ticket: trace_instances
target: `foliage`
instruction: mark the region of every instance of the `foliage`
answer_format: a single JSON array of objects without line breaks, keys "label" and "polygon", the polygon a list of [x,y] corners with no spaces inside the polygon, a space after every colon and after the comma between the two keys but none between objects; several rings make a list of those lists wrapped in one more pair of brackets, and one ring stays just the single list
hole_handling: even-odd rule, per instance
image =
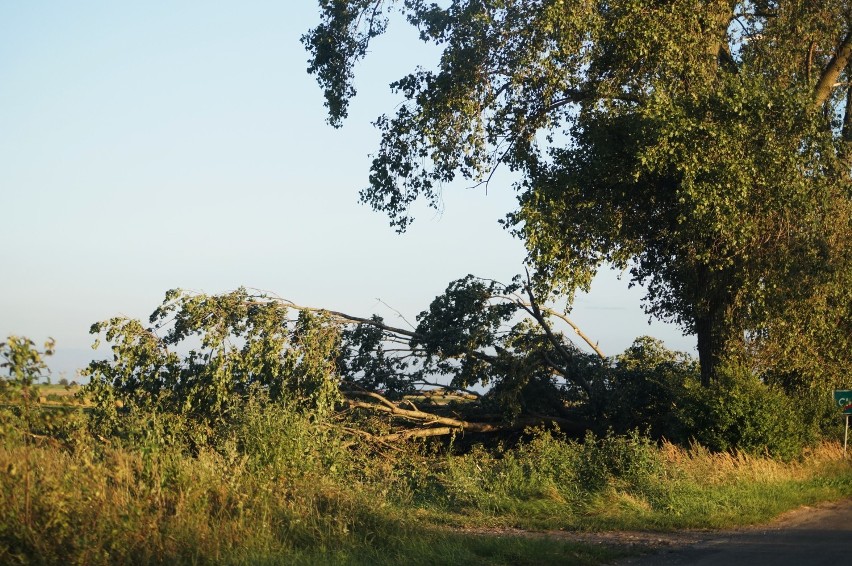
[{"label": "foliage", "polygon": [[[203,449],[193,457],[173,448],[151,453],[134,447],[90,446],[70,452],[47,446],[31,451],[33,473],[28,480],[20,469],[21,447],[7,446],[0,450],[0,462],[5,474],[0,486],[0,562],[7,564],[187,564],[254,563],[250,556],[285,557],[303,552],[314,556],[329,548],[356,547],[363,536],[379,541],[405,530],[392,509],[374,509],[366,494],[325,477],[323,468],[308,469],[296,459],[290,461],[308,474],[296,476],[270,466],[251,465],[250,461]],[[23,495],[27,481],[32,484],[31,521],[25,521]]]},{"label": "foliage", "polygon": [[55,347],[54,339],[49,339],[45,342],[43,351],[39,352],[31,339],[14,336],[8,336],[6,342],[0,343],[0,359],[3,360],[0,367],[8,372],[2,383],[4,387],[12,386],[24,388],[34,386],[42,379],[49,375],[49,369],[43,357],[52,355]]},{"label": "foliage", "polygon": [[50,370],[44,358],[53,354],[56,342],[51,338],[47,340],[42,351],[38,350],[34,342],[28,338],[11,335],[5,342],[0,343],[0,369],[7,371],[0,381],[0,402],[3,406],[0,410],[0,429],[6,434],[15,434],[23,432],[28,439],[30,435],[44,433],[57,426],[52,415],[41,415],[33,408],[39,401],[39,382],[49,378]]},{"label": "foliage", "polygon": [[568,440],[560,435],[540,429],[530,431],[530,437],[512,449],[500,448],[492,453],[480,446],[466,454],[447,459],[446,472],[439,477],[444,486],[451,506],[473,508],[491,515],[499,515],[518,509],[523,501],[550,501],[559,506],[582,507],[607,490],[614,489],[643,498],[648,497],[655,498],[664,491],[664,482],[660,481],[667,472],[654,444],[636,433],[625,436],[608,435],[599,438],[590,432],[582,442]]},{"label": "foliage", "polygon": [[668,350],[659,341],[649,337],[639,337],[616,361],[610,372],[596,382],[599,393],[588,407],[590,421],[599,434],[611,429],[623,435],[637,428],[655,439],[663,439],[684,446],[696,441],[706,448],[719,452],[740,451],[789,459],[799,457],[806,448],[837,432],[837,411],[831,404],[830,394],[823,389],[792,391],[778,385],[771,375],[762,375],[749,368],[731,365],[723,366],[720,371],[720,378],[709,387],[701,387],[696,361],[688,355]]},{"label": "foliage", "polygon": [[444,292],[433,300],[429,307],[417,316],[417,326],[411,330],[390,327],[380,318],[362,319],[350,316],[344,320],[349,326],[344,332],[338,365],[347,382],[371,391],[380,391],[393,399],[398,399],[418,388],[439,386],[472,394],[471,387],[490,388],[486,401],[510,418],[533,412],[556,416],[565,410],[565,401],[587,399],[592,393],[586,375],[604,362],[581,351],[557,325],[572,325],[569,319],[555,310],[539,304],[529,281],[505,284],[468,275],[449,284]]},{"label": "foliage", "polygon": [[[637,432],[588,436],[581,442],[566,439],[562,434],[541,428],[529,431],[519,443],[486,450],[481,444],[465,454],[419,444],[392,447],[348,442],[344,428],[322,421],[297,406],[270,402],[267,390],[255,384],[216,450],[203,446],[189,453],[181,445],[152,444],[144,438],[97,438],[82,435],[75,444],[57,443],[50,436],[31,442],[22,435],[4,435],[0,447],[0,560],[3,564],[243,564],[270,563],[391,564],[406,560],[407,553],[415,553],[415,563],[459,562],[562,563],[579,552],[591,565],[607,559],[584,546],[534,545],[529,538],[484,544],[448,528],[508,526],[537,529],[575,529],[723,527],[764,520],[791,507],[852,494],[852,477],[837,443],[819,446],[794,463],[743,454],[711,453],[697,444],[688,449],[657,443]],[[118,419],[134,418],[131,413],[119,412]]]},{"label": "foliage", "polygon": [[486,182],[500,163],[520,173],[518,209],[508,215],[505,225],[526,243],[540,289],[565,293],[570,299],[577,288],[587,289],[597,269],[605,262],[630,271],[634,283],[645,284],[647,312],[697,334],[703,384],[708,385],[723,361],[755,356],[766,366],[794,374],[800,384],[849,374],[848,344],[852,280],[852,194],[848,161],[852,127],[850,72],[852,30],[846,1],[812,2],[689,1],[565,2],[553,0],[458,0],[437,4],[421,0],[320,2],[322,23],[302,38],[311,55],[309,70],[323,87],[331,123],[339,126],[351,97],[354,63],[368,53],[370,40],[385,31],[397,9],[425,42],[440,46],[440,60],[434,69],[420,68],[390,85],[403,98],[394,115],[377,118],[381,139],[361,201],[387,213],[399,231],[410,224],[410,204],[419,198],[439,207],[443,185],[458,177],[477,183]]},{"label": "foliage", "polygon": [[250,473],[269,474],[283,478],[303,478],[318,474],[331,478],[340,478],[352,472],[352,457],[344,448],[341,432],[333,427],[317,423],[313,415],[298,411],[286,405],[270,403],[265,392],[257,391],[250,395],[229,431],[229,437],[224,441],[225,453],[237,461],[241,458]]},{"label": "foliage", "polygon": [[722,452],[738,450],[758,454],[765,453],[784,459],[790,459],[798,457],[806,445],[814,442],[819,436],[819,430],[813,430],[816,423],[809,422],[801,406],[780,388],[767,385],[742,368],[727,366],[720,371],[721,378],[712,387],[693,392],[693,402],[683,418],[692,422],[692,429],[696,441],[709,449]]},{"label": "foliage", "polygon": [[464,389],[474,385],[492,386],[491,395],[501,409],[514,417],[526,410],[539,410],[552,415],[567,397],[588,394],[587,384],[571,367],[583,354],[563,333],[553,330],[548,315],[542,314],[533,301],[524,301],[520,293],[525,288],[517,282],[506,285],[469,276],[450,283],[444,293],[435,298],[428,309],[416,317],[419,323],[410,343],[413,348],[421,348],[424,354],[422,370],[431,375],[450,375],[450,386]]},{"label": "foliage", "polygon": [[[819,469],[818,474],[849,473],[838,444],[818,446],[800,461],[788,463],[762,455],[714,453],[697,444],[685,449],[666,442],[659,444],[636,432],[628,434],[588,435],[583,442],[572,441],[551,432],[537,430],[516,446],[488,450],[481,446],[465,454],[448,457],[435,479],[444,486],[444,492],[433,490],[427,507],[438,520],[456,525],[471,526],[486,523],[511,527],[521,524],[540,529],[634,529],[699,527],[710,523],[719,529],[751,521],[763,521],[797,498],[817,497],[830,484],[814,478],[809,470]],[[840,480],[834,487],[849,486],[848,480]]]},{"label": "foliage", "polygon": [[253,388],[261,389],[270,403],[284,403],[321,419],[329,415],[340,398],[334,362],[340,342],[340,329],[322,313],[300,311],[294,320],[289,317],[290,308],[278,302],[250,296],[245,289],[215,296],[189,294],[176,290],[167,293],[164,303],[150,316],[152,327],[146,328],[137,319],[117,318],[93,325],[92,333],[103,333],[112,346],[114,360],[93,361],[85,372],[91,379],[85,390],[95,404],[92,422],[95,431],[106,437],[116,434],[153,434],[166,443],[185,441],[197,446],[209,443],[238,418]]},{"label": "foliage", "polygon": [[[93,325],[92,330],[112,344],[113,359],[92,361],[85,373],[91,379],[81,394],[93,404],[90,429],[101,438],[121,437],[130,443],[150,446],[181,445],[194,451],[203,446],[221,447],[251,403],[298,412],[322,423],[339,416],[341,405],[361,410],[380,409],[403,424],[402,429],[382,431],[392,439],[440,434],[467,429],[493,432],[547,421],[568,423],[569,404],[583,400],[591,393],[585,374],[593,364],[553,323],[550,317],[572,324],[566,317],[538,304],[530,287],[516,282],[506,285],[469,276],[451,283],[417,319],[418,325],[413,331],[387,326],[380,317],[364,318],[300,306],[271,295],[239,290],[217,296],[171,291],[150,317],[150,326],[121,316]],[[424,386],[465,393],[465,405],[433,403],[425,413],[403,398]],[[476,386],[492,387],[485,396],[468,389]],[[411,419],[424,422],[423,430],[412,429]],[[488,422],[467,422],[465,418],[481,416]]]},{"label": "foliage", "polygon": [[[93,326],[93,332],[103,331],[113,344],[114,360],[93,362],[88,369],[91,380],[84,393],[94,402],[89,428],[101,438],[119,437],[155,451],[168,444],[196,450],[205,446],[252,455],[267,463],[292,459],[312,461],[312,449],[330,430],[302,426],[315,421],[326,426],[341,418],[349,422],[350,434],[382,440],[449,434],[466,430],[488,432],[519,430],[532,424],[553,423],[579,438],[586,432],[628,434],[637,429],[656,439],[665,438],[684,445],[695,439],[715,450],[763,451],[790,459],[831,429],[830,416],[819,392],[786,393],[770,377],[743,368],[706,390],[698,387],[699,371],[693,358],[666,349],[658,340],[642,337],[613,361],[582,352],[553,326],[553,320],[571,321],[538,304],[529,283],[505,285],[469,276],[451,283],[418,318],[418,325],[412,332],[388,326],[378,317],[365,319],[298,306],[274,297],[250,294],[244,289],[216,296],[170,292],[151,318],[151,329],[137,321],[118,318]],[[472,385],[491,388],[464,403],[434,404],[418,408],[410,396],[417,387],[438,385],[439,376],[449,377],[447,389],[467,391]],[[389,415],[384,422],[358,421],[340,407]],[[277,435],[258,433],[266,419],[279,419]]]},{"label": "foliage", "polygon": [[606,382],[598,385],[606,390],[601,395],[602,400],[592,409],[592,422],[596,423],[599,434],[609,427],[623,434],[635,429],[646,431],[652,438],[665,438],[674,442],[687,443],[695,431],[683,420],[689,408],[688,396],[699,380],[698,366],[695,359],[683,353],[669,350],[657,339],[644,336],[639,338],[623,353],[616,357],[612,371],[608,373]]},{"label": "foliage", "polygon": [[419,374],[414,370],[416,362],[404,356],[396,355],[394,347],[406,344],[405,338],[395,339],[384,328],[383,318],[374,315],[370,320],[370,324],[357,324],[343,330],[342,345],[337,362],[342,375],[346,375],[349,380],[370,391],[383,391],[390,399],[397,399],[416,390]]}]

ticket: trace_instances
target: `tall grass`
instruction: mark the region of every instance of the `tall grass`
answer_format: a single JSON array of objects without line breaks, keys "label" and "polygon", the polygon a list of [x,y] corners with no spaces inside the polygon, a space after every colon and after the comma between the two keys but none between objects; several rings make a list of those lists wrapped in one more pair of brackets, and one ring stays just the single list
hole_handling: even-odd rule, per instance
[{"label": "tall grass", "polygon": [[488,450],[480,447],[461,455],[421,444],[392,450],[352,444],[334,427],[280,407],[249,404],[217,446],[192,450],[160,442],[130,444],[93,438],[81,427],[57,440],[27,433],[3,435],[0,448],[0,564],[399,564],[598,563],[613,556],[613,551],[542,539],[486,539],[453,531],[456,526],[510,526],[538,529],[576,529],[721,527],[766,519],[793,506],[852,494],[852,470],[836,444],[822,444],[792,463],[741,454],[714,454],[698,446],[658,445],[638,434],[590,436],[580,443],[543,430],[533,431],[526,440],[514,446]]},{"label": "tall grass", "polygon": [[808,450],[800,459],[787,462],[740,453],[713,453],[696,444],[686,448],[664,442],[659,445],[635,432],[624,436],[609,435],[599,438],[589,434],[583,442],[570,441],[540,430],[516,448],[489,453],[479,450],[445,459],[439,478],[445,496],[430,508],[435,519],[451,525],[489,524],[503,526],[522,526],[543,529],[632,529],[723,528],[763,521],[795,506],[852,495],[852,467],[837,443],[823,443]]}]

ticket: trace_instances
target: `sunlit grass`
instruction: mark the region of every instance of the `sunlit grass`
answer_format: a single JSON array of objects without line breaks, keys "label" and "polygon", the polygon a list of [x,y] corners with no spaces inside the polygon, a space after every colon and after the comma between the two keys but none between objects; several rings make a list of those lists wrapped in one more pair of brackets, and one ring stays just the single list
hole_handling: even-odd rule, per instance
[{"label": "sunlit grass", "polygon": [[[540,536],[507,536],[498,531],[489,535],[489,526],[539,530],[575,530],[721,528],[763,521],[794,507],[852,495],[852,467],[837,444],[822,444],[792,463],[739,454],[713,454],[700,447],[658,446],[638,436],[567,441],[540,431],[517,447],[495,451],[481,449],[455,456],[416,447],[382,454],[367,450],[342,451],[334,436],[303,436],[308,421],[284,420],[268,432],[272,445],[258,441],[242,448],[204,449],[192,455],[181,449],[150,446],[123,446],[87,438],[82,429],[61,441],[7,433],[0,443],[0,564],[559,564],[600,564],[628,551]],[[273,425],[266,413],[253,422]],[[461,527],[477,527],[479,535],[463,531]],[[257,436],[263,429],[248,428]]]}]

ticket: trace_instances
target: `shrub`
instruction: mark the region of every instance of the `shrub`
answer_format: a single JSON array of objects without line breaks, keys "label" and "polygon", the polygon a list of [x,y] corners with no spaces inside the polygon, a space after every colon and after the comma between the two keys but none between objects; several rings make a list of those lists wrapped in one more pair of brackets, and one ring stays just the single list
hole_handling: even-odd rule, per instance
[{"label": "shrub", "polygon": [[578,479],[587,491],[599,491],[614,483],[619,484],[626,492],[638,495],[656,495],[660,488],[665,482],[665,467],[653,441],[646,436],[641,435],[636,429],[625,435],[618,435],[611,433],[599,438],[592,433],[588,433],[582,445],[582,455],[578,462]]},{"label": "shrub", "polygon": [[228,437],[223,444],[224,452],[234,452],[245,458],[249,469],[254,472],[271,473],[280,477],[302,477],[310,475],[340,477],[344,475],[348,467],[348,457],[336,429],[318,424],[313,417],[285,403],[270,403],[266,392],[259,390],[252,394],[242,408],[228,432]]},{"label": "shrub", "polygon": [[708,388],[695,387],[691,390],[692,402],[682,409],[682,419],[691,420],[694,437],[701,444],[714,451],[742,451],[752,454],[766,454],[788,460],[800,455],[805,445],[814,439],[811,429],[800,407],[780,388],[767,385],[747,369],[732,364],[721,368],[717,380]]}]

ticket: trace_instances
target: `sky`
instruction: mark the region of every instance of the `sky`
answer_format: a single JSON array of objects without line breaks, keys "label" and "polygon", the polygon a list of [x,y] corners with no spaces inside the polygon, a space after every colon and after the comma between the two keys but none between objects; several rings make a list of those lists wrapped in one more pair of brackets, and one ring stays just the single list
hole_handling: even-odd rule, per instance
[{"label": "sky", "polygon": [[[328,127],[320,88],[307,72],[307,55],[298,38],[320,20],[313,1],[145,1],[33,1],[0,3],[0,340],[10,335],[26,336],[39,343],[53,336],[58,348],[51,362],[55,378],[75,376],[75,370],[99,355],[91,350],[91,323],[119,315],[146,319],[172,287],[215,294],[244,286],[273,292],[300,304],[328,308],[362,316],[381,314],[392,324],[400,322],[396,310],[411,321],[451,281],[469,273],[506,282],[523,270],[524,248],[497,223],[516,203],[510,178],[499,174],[486,190],[461,184],[444,187],[442,211],[414,207],[415,222],[404,235],[395,234],[384,215],[358,203],[358,191],[366,185],[371,153],[378,148],[378,133],[369,123],[384,113],[392,113],[399,100],[387,86],[419,65],[430,66],[437,52],[419,43],[410,27],[396,26],[374,43],[368,59],[356,68],[358,94],[342,129]],[[650,320],[641,308],[642,289],[628,287],[628,277],[607,271],[596,277],[591,294],[579,296],[570,317],[611,356],[625,350],[637,336],[651,334],[675,349],[694,352],[695,337],[683,336],[677,327]]]}]

